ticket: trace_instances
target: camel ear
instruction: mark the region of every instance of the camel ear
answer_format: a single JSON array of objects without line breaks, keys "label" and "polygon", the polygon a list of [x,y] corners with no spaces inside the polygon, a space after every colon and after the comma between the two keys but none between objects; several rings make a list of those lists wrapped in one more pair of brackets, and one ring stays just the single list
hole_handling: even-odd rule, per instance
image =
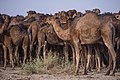
[{"label": "camel ear", "polygon": [[120,10],[118,13],[120,14]]}]

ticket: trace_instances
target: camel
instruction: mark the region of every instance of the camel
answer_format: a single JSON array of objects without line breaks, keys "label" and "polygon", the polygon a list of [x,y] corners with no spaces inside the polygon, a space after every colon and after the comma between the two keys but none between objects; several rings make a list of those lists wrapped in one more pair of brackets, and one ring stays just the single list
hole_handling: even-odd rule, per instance
[{"label": "camel", "polygon": [[[119,25],[120,25],[120,21],[119,21],[119,14],[116,14],[116,13],[115,14],[112,14],[112,13],[105,13],[101,15],[103,17],[109,20],[112,20],[112,22],[116,30],[115,31],[116,33],[115,33],[115,37],[117,37],[116,39],[118,39],[115,42],[117,46],[116,47],[117,48],[116,51],[118,51],[119,46],[118,45],[119,45],[119,39],[118,36],[119,36]],[[88,66],[90,65],[90,58],[92,55],[90,55],[88,54],[88,61],[87,61],[88,63],[87,63],[87,66],[86,66],[88,70]],[[100,71],[100,64],[101,64],[99,59],[100,59],[100,56],[98,56],[98,58],[97,58],[99,62],[99,64],[98,64],[99,66],[98,66],[98,72]],[[101,12],[99,10],[95,10],[93,9],[93,12],[95,12],[96,11],[96,13],[100,14],[98,12]],[[89,50],[89,48],[88,48],[88,52],[91,52],[91,49]],[[103,60],[101,60],[102,61],[102,64],[103,66],[106,66],[103,64]],[[99,53],[99,51],[98,51],[99,49],[97,49],[97,53]],[[118,19],[117,21],[116,19]],[[115,18],[114,18],[115,15]],[[96,54],[99,55],[99,54]],[[117,18],[115,19],[115,18]],[[113,19],[113,20],[112,20]],[[89,47],[89,46],[88,47]],[[91,48],[91,47],[90,47]],[[96,47],[97,48],[97,47]],[[95,50],[96,51],[96,50]],[[118,53],[117,53],[118,54]],[[118,59],[117,59],[118,60]]]},{"label": "camel", "polygon": [[119,68],[120,64],[119,61],[120,63],[119,49],[120,51],[120,12],[115,14],[114,14],[116,18],[118,21],[113,23],[117,24],[115,26],[116,30],[115,39],[116,48],[117,58],[116,64],[117,66],[116,67],[118,71],[120,67]]},{"label": "camel", "polygon": [[28,32],[30,43],[30,62],[32,62],[32,57],[33,45],[35,45],[37,41],[37,38],[38,30],[40,26],[40,25],[44,20],[43,16],[45,15],[38,13],[37,13],[33,11],[29,11],[28,14],[28,15],[25,19],[22,24],[25,26],[28,26],[27,32]]},{"label": "camel", "polygon": [[[111,20],[107,20],[102,18],[102,17],[97,15],[97,14],[93,12],[88,12],[90,13],[85,14],[83,17],[79,18],[79,20],[76,25],[77,26],[71,27],[73,28],[69,27],[68,29],[64,30],[60,27],[60,24],[58,20],[55,20],[53,19],[49,21],[48,22],[52,24],[55,31],[59,38],[65,41],[67,40],[68,41],[72,41],[72,43],[75,49],[76,57],[76,68],[75,72],[76,74],[78,73],[79,65],[80,54],[81,48],[81,44],[92,44],[101,42],[105,42],[104,43],[107,47],[110,52],[110,56],[112,56],[112,58],[113,59],[109,60],[109,65],[111,65],[113,60],[113,66],[112,70],[113,70],[111,75],[115,75],[116,58],[116,54],[114,49],[113,46],[113,41],[112,41],[114,28]],[[111,74],[110,73],[110,66],[106,74],[107,75]],[[85,66],[84,73],[85,75],[86,73],[86,68]]]},{"label": "camel", "polygon": [[12,40],[12,44],[15,50],[15,55],[14,53],[15,57],[15,60],[19,66],[19,55],[18,50],[21,44],[22,44],[22,47],[24,51],[24,57],[23,62],[25,65],[27,54],[28,44],[29,40],[28,39],[28,35],[26,31],[21,27],[24,25],[19,25],[21,24],[17,25],[14,25],[10,26],[9,31],[10,36]]},{"label": "camel", "polygon": [[[3,15],[4,24],[3,24],[1,28],[2,28],[1,31],[1,42],[3,46],[4,52],[4,69],[6,69],[6,62],[7,52],[7,48],[9,50],[10,64],[12,65],[12,69],[14,69],[14,60],[12,59],[17,58],[19,57],[15,57],[13,56],[14,54],[13,53],[14,49],[13,51],[14,48],[12,47],[16,46],[19,46],[20,42],[21,41],[25,42],[22,44],[25,44],[26,41],[24,41],[28,38],[25,36],[24,35],[24,39],[23,41],[23,36],[25,32],[26,31],[22,31],[22,33],[20,29],[18,29],[18,25],[13,24],[12,26],[12,23],[10,27],[9,25],[10,21],[10,16],[6,15]],[[27,45],[23,45],[24,53],[26,50],[26,46]],[[16,56],[17,54],[17,50],[18,48],[16,47]],[[24,61],[25,63],[25,59],[24,57]]]},{"label": "camel", "polygon": [[3,19],[0,19],[4,21],[3,22],[0,29],[0,35],[1,39],[0,40],[0,44],[1,42],[3,47],[4,53],[4,69],[6,69],[6,65],[7,57],[6,59],[7,55],[7,48],[9,52],[10,62],[11,65],[13,69],[14,68],[13,59],[12,61],[13,57],[12,59],[13,55],[12,57],[13,49],[11,43],[11,37],[10,37],[8,32],[7,29],[8,26],[10,21],[10,16],[9,16],[5,14],[0,15],[3,16],[1,18]]},{"label": "camel", "polygon": [[[43,26],[41,25],[43,27],[39,28],[38,34],[38,38],[37,36],[38,40],[38,49],[37,58],[39,61],[39,58],[41,47],[43,47],[43,50],[46,44],[46,42],[52,45],[65,45],[66,48],[67,45],[68,44],[64,44],[66,43],[58,37],[53,28],[52,25],[43,23]],[[44,49],[43,51],[44,63],[46,58],[46,53]],[[64,50],[66,51],[65,54],[66,58],[64,59],[67,59],[66,62],[68,59],[67,55],[66,57],[67,53],[66,49]]]}]

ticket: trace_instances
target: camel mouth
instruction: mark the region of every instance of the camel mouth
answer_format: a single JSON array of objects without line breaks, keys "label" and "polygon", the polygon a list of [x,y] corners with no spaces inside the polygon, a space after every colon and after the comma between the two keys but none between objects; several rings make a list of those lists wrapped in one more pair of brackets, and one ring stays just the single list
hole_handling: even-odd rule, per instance
[{"label": "camel mouth", "polygon": [[66,22],[61,22],[64,24],[66,24]]}]

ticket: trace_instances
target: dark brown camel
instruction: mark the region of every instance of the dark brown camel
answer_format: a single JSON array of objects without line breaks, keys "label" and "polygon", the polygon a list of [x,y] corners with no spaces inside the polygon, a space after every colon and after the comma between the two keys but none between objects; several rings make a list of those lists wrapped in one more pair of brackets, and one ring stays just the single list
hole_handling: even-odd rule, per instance
[{"label": "dark brown camel", "polygon": [[[28,12],[28,17],[24,20],[23,25],[29,26],[27,31],[29,36],[30,44],[30,63],[32,61],[32,57],[33,45],[36,44],[37,40],[38,28],[39,30],[40,24],[43,22],[41,21],[45,21],[44,20],[43,16],[45,15],[37,13],[33,13],[29,15],[29,14]],[[30,22],[31,22],[31,23],[30,24]]]},{"label": "dark brown camel", "polygon": [[14,58],[12,58],[13,56],[12,57],[13,49],[11,43],[11,37],[9,35],[9,31],[8,33],[7,28],[9,24],[10,20],[10,16],[9,16],[5,14],[2,15],[3,24],[1,26],[0,30],[0,34],[1,40],[0,38],[0,43],[2,43],[4,51],[4,69],[6,69],[7,53],[7,48],[9,52],[10,62],[11,66],[12,64],[12,68],[14,68],[14,64],[12,59]]},{"label": "dark brown camel", "polygon": [[[38,38],[38,53],[37,53],[37,59],[39,59],[40,51],[41,50],[41,47],[44,47],[46,43],[44,42],[47,41],[47,43],[51,44],[51,45],[65,45],[66,48],[67,44],[65,44],[65,42],[58,37],[53,28],[52,25],[49,24],[46,24],[44,23],[43,26],[41,25],[43,27],[39,28],[39,31],[38,31],[38,37],[37,38]],[[67,52],[65,48],[65,59],[66,59],[66,62],[68,60]],[[45,61],[46,57],[45,55],[46,55],[45,51],[43,51],[44,62]],[[43,48],[44,49],[44,48]]]},{"label": "dark brown camel", "polygon": [[[91,12],[87,14],[80,18],[79,17],[79,21],[78,21],[76,26],[74,26],[74,28],[69,27],[67,30],[65,30],[61,29],[60,24],[58,21],[59,20],[52,20],[48,22],[53,24],[53,27],[56,33],[60,39],[65,40],[72,41],[73,44],[76,52],[76,70],[75,72],[77,75],[79,67],[80,52],[81,48],[81,44],[91,44],[95,43],[104,42],[105,44],[108,48],[110,52],[110,54],[112,57],[112,61],[110,61],[110,65],[111,65],[113,60],[113,70],[112,75],[116,74],[115,73],[116,59],[116,55],[115,51],[113,47],[113,40],[112,42],[113,30],[111,29],[114,29],[113,25],[110,20],[108,20],[104,19],[96,14],[96,13]],[[110,67],[106,74],[109,75],[110,73]],[[86,74],[86,69],[85,67],[84,74]]]},{"label": "dark brown camel", "polygon": [[19,55],[18,50],[20,46],[21,44],[24,51],[24,58],[23,62],[25,65],[27,54],[28,44],[29,40],[28,39],[28,35],[25,29],[21,27],[23,27],[23,25],[19,25],[21,24],[17,25],[14,25],[10,26],[9,30],[10,38],[11,36],[13,46],[15,50],[15,54],[13,55],[15,55],[15,59],[18,65],[19,65]]},{"label": "dark brown camel", "polygon": [[[7,15],[3,15],[4,23],[1,30],[2,34],[1,32],[1,39],[2,39],[1,43],[3,43],[4,55],[4,68],[6,68],[6,63],[7,49],[9,50],[10,62],[10,63],[12,66],[13,69],[14,67],[14,63],[13,59],[15,58],[19,58],[16,56],[16,57],[12,56],[15,55],[13,54],[13,50],[14,46],[19,46],[20,43],[23,43],[19,41],[21,41],[21,39],[24,43],[25,44],[25,40],[27,39],[24,33],[26,32],[22,31],[22,33],[19,27],[18,29],[18,25],[13,24],[13,25],[9,26],[9,21],[10,23],[10,17]],[[27,45],[23,45],[24,53],[26,50],[26,46]],[[25,59],[24,57],[24,61],[25,63]],[[8,25],[9,27],[9,28],[8,30]],[[17,50],[16,48],[16,52],[17,52]],[[24,40],[23,38],[24,35]],[[18,54],[16,53],[16,55]]]},{"label": "dark brown camel", "polygon": [[[6,37],[5,37],[5,40],[7,40],[7,37],[11,37],[9,39],[11,39],[11,44],[10,44],[10,41],[8,41],[10,45],[15,45],[11,47],[15,47],[14,49],[15,49],[15,56],[14,59],[16,59],[18,63],[18,56],[17,55],[19,54],[17,52],[18,51],[18,47],[20,45],[20,43],[22,43],[22,42],[20,42],[22,40],[23,42],[25,42],[26,34],[25,31],[22,30],[22,31],[20,29],[18,29],[18,26],[20,27],[21,26],[20,23],[24,20],[24,17],[22,16],[17,15],[17,16],[14,17],[11,17],[10,23],[9,23],[9,26],[7,26],[7,28],[6,28],[7,32],[9,35],[7,35],[7,36],[5,35]],[[26,46],[23,47],[24,50],[24,55],[27,53],[25,52],[26,51]],[[23,62],[25,63],[25,57]],[[12,60],[13,60],[13,56],[12,56]],[[24,36],[24,39],[23,39],[23,36]],[[6,41],[3,41],[6,42]],[[5,43],[8,44],[8,43]],[[14,54],[11,54],[14,55]],[[22,33],[20,34],[20,33]],[[14,26],[15,25],[15,26]],[[19,34],[18,34],[19,33]],[[23,39],[23,40],[22,39]]]}]

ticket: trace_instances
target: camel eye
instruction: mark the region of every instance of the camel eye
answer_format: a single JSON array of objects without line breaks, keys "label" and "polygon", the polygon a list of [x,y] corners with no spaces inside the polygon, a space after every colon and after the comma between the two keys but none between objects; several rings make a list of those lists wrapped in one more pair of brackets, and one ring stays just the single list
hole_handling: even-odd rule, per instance
[{"label": "camel eye", "polygon": [[116,18],[119,18],[119,16],[116,16]]}]

